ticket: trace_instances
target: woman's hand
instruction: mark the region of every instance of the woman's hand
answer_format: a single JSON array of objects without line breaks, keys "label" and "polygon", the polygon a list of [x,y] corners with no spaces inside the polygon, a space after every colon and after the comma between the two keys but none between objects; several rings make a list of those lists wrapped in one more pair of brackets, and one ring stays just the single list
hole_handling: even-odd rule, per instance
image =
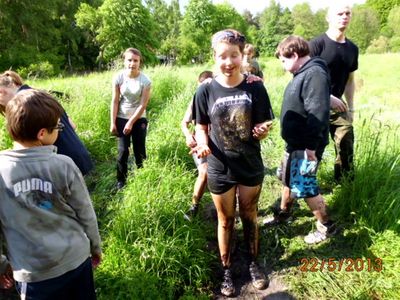
[{"label": "woman's hand", "polygon": [[133,125],[129,120],[125,125],[125,126],[123,130],[123,134],[125,135],[129,135],[131,133]]},{"label": "woman's hand", "polygon": [[266,121],[268,122],[259,123],[255,125],[252,131],[253,135],[253,138],[259,140],[263,139],[267,137],[270,130],[272,126],[272,121]]},{"label": "woman's hand", "polygon": [[116,136],[118,136],[118,132],[117,129],[116,124],[111,124],[110,127],[110,134]]}]

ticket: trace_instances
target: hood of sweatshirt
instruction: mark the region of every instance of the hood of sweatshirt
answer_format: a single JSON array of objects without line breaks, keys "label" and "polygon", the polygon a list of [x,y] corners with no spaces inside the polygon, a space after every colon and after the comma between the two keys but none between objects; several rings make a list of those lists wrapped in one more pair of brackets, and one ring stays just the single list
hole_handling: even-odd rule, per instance
[{"label": "hood of sweatshirt", "polygon": [[316,57],[312,57],[297,71],[293,74],[293,76],[297,76],[316,66],[319,66],[324,69],[324,70],[328,75],[329,73],[329,71],[326,62],[321,58],[317,56]]}]

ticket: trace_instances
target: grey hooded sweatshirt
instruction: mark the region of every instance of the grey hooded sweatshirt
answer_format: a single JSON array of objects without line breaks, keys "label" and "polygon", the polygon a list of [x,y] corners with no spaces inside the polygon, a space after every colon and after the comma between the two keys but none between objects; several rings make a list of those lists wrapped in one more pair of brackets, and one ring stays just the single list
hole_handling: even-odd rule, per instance
[{"label": "grey hooded sweatshirt", "polygon": [[[0,227],[6,241],[8,257],[12,267],[15,280],[22,282],[35,282],[57,277],[78,267],[92,254],[101,254],[100,239],[96,216],[82,174],[74,163],[68,156],[56,154],[56,146],[41,146],[18,150],[0,151]],[[0,260],[0,272],[5,270],[6,261],[3,256]]]}]

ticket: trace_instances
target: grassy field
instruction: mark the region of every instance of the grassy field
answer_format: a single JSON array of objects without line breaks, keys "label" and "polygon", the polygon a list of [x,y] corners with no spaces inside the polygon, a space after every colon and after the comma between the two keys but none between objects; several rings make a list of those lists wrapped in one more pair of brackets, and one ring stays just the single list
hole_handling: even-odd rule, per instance
[{"label": "grassy field", "polygon": [[[120,192],[115,191],[115,178],[116,140],[109,135],[109,105],[111,98],[111,72],[28,82],[32,86],[66,93],[63,105],[78,127],[77,131],[89,149],[96,163],[96,170],[87,180],[98,216],[104,248],[104,261],[95,274],[99,299],[213,299],[219,280],[219,261],[216,247],[215,222],[210,216],[211,198],[207,193],[202,201],[202,213],[199,220],[189,223],[183,219],[183,212],[188,208],[196,172],[179,126],[183,113],[194,92],[197,73],[212,66],[179,67],[156,67],[143,70],[153,81],[151,101],[148,108],[149,130],[147,142],[148,158],[143,169],[132,171],[126,188]],[[355,125],[356,133],[356,176],[354,182],[333,185],[333,162],[334,154],[332,144],[327,148],[319,174],[319,178],[332,215],[339,225],[342,233],[316,246],[307,246],[302,239],[314,226],[314,219],[303,201],[299,201],[300,208],[295,211],[294,223],[274,228],[261,228],[260,262],[271,279],[283,283],[280,290],[270,292],[288,299],[400,299],[400,236],[400,184],[400,149],[397,134],[400,125],[398,103],[400,54],[361,55],[357,80]],[[269,207],[280,194],[280,184],[274,174],[282,155],[283,143],[279,135],[279,125],[277,120],[269,138],[262,142],[263,157],[267,170],[260,202],[260,220],[269,213]],[[277,59],[260,59],[266,78],[265,84],[272,102],[275,114],[279,115],[282,93],[291,76],[284,73]],[[12,145],[4,130],[4,120],[0,118],[0,150]],[[241,239],[241,229],[238,223],[238,243]],[[261,299],[260,295],[253,295],[253,299]]]}]

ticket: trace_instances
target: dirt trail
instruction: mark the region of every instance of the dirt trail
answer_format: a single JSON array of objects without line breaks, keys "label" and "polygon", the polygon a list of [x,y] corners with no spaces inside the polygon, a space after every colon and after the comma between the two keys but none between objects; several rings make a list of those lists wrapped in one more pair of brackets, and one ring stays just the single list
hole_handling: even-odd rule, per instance
[{"label": "dirt trail", "polygon": [[[287,287],[279,274],[273,272],[265,266],[260,265],[266,275],[269,279],[269,284],[267,288],[262,290],[258,290],[253,287],[248,269],[248,262],[246,258],[248,255],[244,249],[243,241],[243,237],[240,232],[235,231],[232,248],[232,268],[233,276],[236,292],[233,297],[226,297],[220,294],[220,291],[218,283],[213,291],[214,293],[213,299],[219,300],[222,299],[245,300],[257,299],[268,300],[295,300],[295,298],[287,292]],[[217,216],[215,208],[212,203],[208,203],[202,208],[203,210],[200,217],[214,224],[216,229],[217,223]],[[215,239],[210,241],[209,240],[208,250],[215,251],[218,257],[218,244],[215,233]],[[217,274],[217,281],[222,278],[222,270],[216,270]],[[238,217],[236,223],[240,222]],[[234,226],[238,227],[239,223]]]}]

